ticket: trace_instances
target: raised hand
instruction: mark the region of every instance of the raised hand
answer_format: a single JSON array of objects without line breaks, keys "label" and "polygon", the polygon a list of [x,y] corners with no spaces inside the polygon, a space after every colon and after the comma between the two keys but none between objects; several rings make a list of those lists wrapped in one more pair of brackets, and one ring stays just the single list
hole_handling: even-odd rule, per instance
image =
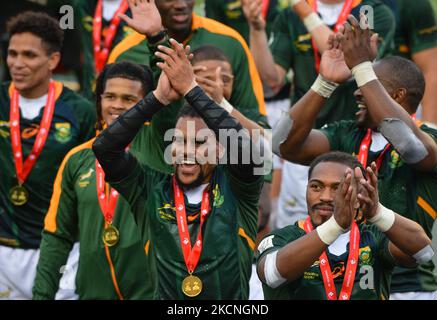
[{"label": "raised hand", "polygon": [[352,169],[347,169],[338,189],[334,201],[334,217],[337,223],[344,229],[348,229],[351,225],[355,217],[356,210],[357,196],[357,186]]},{"label": "raised hand", "polygon": [[160,45],[155,55],[163,60],[165,62],[158,62],[157,65],[167,76],[173,89],[181,95],[185,96],[190,90],[197,86],[193,69],[189,60],[190,56],[186,53],[189,51],[189,47],[184,47],[174,39],[170,39],[171,48]]},{"label": "raised hand", "polygon": [[262,15],[262,1],[260,0],[242,0],[241,3],[244,14],[247,20],[251,27],[252,27],[256,30],[264,30],[266,26],[266,23]]},{"label": "raised hand", "polygon": [[201,65],[193,67],[194,72],[196,81],[207,94],[217,103],[221,103],[223,99],[224,95],[224,85],[221,76],[221,67],[218,67],[215,71],[213,80],[201,75],[201,71],[205,71],[205,67]]},{"label": "raised hand", "polygon": [[165,72],[161,72],[159,80],[157,86],[157,87],[154,92],[155,97],[164,105],[167,105],[174,101],[180,100],[182,97],[178,92],[174,90]]},{"label": "raised hand", "polygon": [[162,27],[162,23],[161,16],[155,4],[155,0],[128,0],[129,6],[132,13],[132,18],[131,18],[124,14],[119,14],[119,17],[127,23],[129,27],[130,27],[139,33],[147,36],[151,36],[155,35],[161,31]]},{"label": "raised hand", "polygon": [[320,75],[327,80],[338,83],[342,83],[348,80],[352,75],[350,70],[346,64],[343,53],[340,48],[340,43],[336,39],[335,35],[330,35],[328,41],[328,50],[325,50],[322,55],[320,67]]},{"label": "raised hand", "polygon": [[368,61],[372,61],[376,58],[375,49],[375,44],[377,41],[377,35],[372,35],[373,38],[371,42],[371,36],[369,27],[362,29],[359,23],[355,17],[349,14],[348,20],[336,35],[336,40],[339,42],[344,55],[344,59],[348,67],[351,69],[363,62]]},{"label": "raised hand", "polygon": [[379,202],[378,186],[377,171],[377,167],[374,161],[366,170],[367,176],[367,181],[363,176],[360,169],[359,172],[355,171],[356,176],[362,188],[358,194],[358,198],[364,210],[364,214],[367,219],[370,219],[376,215],[377,210]]}]

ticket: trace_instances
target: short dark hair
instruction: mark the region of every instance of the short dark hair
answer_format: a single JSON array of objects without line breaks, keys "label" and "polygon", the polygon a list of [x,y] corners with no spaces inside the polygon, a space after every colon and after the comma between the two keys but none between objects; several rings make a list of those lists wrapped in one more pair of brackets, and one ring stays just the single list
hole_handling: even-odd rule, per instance
[{"label": "short dark hair", "polygon": [[196,109],[187,103],[185,103],[181,108],[178,113],[176,120],[176,123],[180,118],[184,117],[199,118],[201,118],[200,114],[198,113]]},{"label": "short dark hair", "polygon": [[107,81],[114,78],[121,78],[141,82],[143,92],[143,96],[146,96],[149,92],[153,90],[153,75],[150,67],[133,63],[128,61],[124,61],[117,63],[107,64],[98,77],[96,81],[95,97],[98,120],[96,128],[97,130],[101,130],[103,121],[101,113],[102,109],[101,102],[101,96],[105,89]]},{"label": "short dark hair", "polygon": [[352,169],[359,167],[362,171],[365,177],[365,171],[362,165],[357,158],[347,153],[338,151],[333,151],[321,155],[314,159],[311,163],[309,169],[308,176],[308,180],[311,178],[313,170],[318,164],[328,162],[332,162],[342,164]]},{"label": "short dark hair", "polygon": [[64,37],[64,31],[61,29],[57,20],[46,13],[40,12],[26,11],[11,18],[7,23],[7,29],[10,38],[14,35],[28,32],[40,38],[48,54],[61,51]]},{"label": "short dark hair", "polygon": [[386,68],[389,78],[383,80],[389,84],[393,89],[404,88],[407,90],[407,103],[411,110],[409,111],[415,112],[423,98],[425,91],[425,79],[419,67],[412,61],[398,56],[391,56],[382,59],[378,62]]},{"label": "short dark hair", "polygon": [[193,57],[192,61],[191,61],[193,65],[196,63],[203,61],[210,60],[215,60],[227,62],[229,63],[229,60],[222,50],[217,47],[210,45],[203,45],[193,51]]}]

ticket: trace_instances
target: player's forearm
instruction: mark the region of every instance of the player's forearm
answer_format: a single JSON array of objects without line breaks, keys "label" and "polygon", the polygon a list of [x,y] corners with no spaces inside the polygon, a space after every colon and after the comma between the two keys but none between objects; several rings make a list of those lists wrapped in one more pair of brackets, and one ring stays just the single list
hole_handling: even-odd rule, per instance
[{"label": "player's forearm", "polygon": [[106,129],[98,136],[93,144],[93,150],[95,155],[105,172],[107,181],[118,181],[125,177],[135,166],[136,161],[132,155],[125,150],[135,137],[146,121],[149,121],[155,113],[159,111],[163,106],[156,97],[150,92],[147,96],[133,107],[120,116]]},{"label": "player's forearm", "polygon": [[305,1],[299,1],[292,7],[293,11],[297,13],[300,18],[304,23],[307,29],[310,33],[320,53],[323,53],[328,47],[328,38],[333,32],[320,18],[317,13],[314,12],[309,4]]},{"label": "player's forearm", "polygon": [[314,231],[296,240],[279,250],[276,261],[278,270],[281,275],[289,281],[292,281],[300,277],[316,261],[326,248],[326,244],[322,242],[316,231]]},{"label": "player's forearm", "polygon": [[253,144],[249,134],[243,130],[243,126],[239,123],[237,119],[230,115],[229,112],[215,102],[198,86],[197,86],[184,96],[186,100],[192,107],[194,107],[208,126],[214,133],[219,141],[225,133],[229,134],[233,132],[238,133],[238,136],[242,139],[236,139],[237,145],[237,151],[235,154],[230,146],[230,144],[236,142],[228,139],[226,149],[227,159],[232,171],[245,180],[253,178],[253,170],[255,166],[260,166],[259,164],[255,164],[252,155],[257,152],[254,149],[250,154],[249,158],[249,163],[244,164],[242,160],[244,159],[243,154],[252,148],[256,148],[256,144]]},{"label": "player's forearm", "polygon": [[280,66],[276,65],[271,52],[269,48],[267,36],[265,30],[257,30],[252,27],[250,29],[250,46],[251,52],[255,62],[257,68],[263,83],[267,84],[275,92],[277,92],[281,89],[285,82],[285,75],[286,71],[281,72]]},{"label": "player's forearm", "polygon": [[401,250],[405,253],[412,257],[418,252],[431,244],[431,239],[427,236],[425,232],[421,226],[415,222],[404,217],[398,214],[395,214],[395,218],[393,226],[387,231],[385,233],[389,240]]},{"label": "player's forearm", "polygon": [[437,125],[437,90],[436,92],[437,85],[437,60],[432,62],[434,68],[432,69],[430,68],[423,71],[426,83],[425,94],[422,103],[423,110],[422,111],[422,121],[436,125]]}]

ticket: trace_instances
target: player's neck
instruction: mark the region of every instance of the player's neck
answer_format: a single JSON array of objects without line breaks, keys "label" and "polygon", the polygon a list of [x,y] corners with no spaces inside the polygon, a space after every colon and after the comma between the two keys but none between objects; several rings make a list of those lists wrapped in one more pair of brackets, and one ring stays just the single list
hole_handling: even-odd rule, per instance
[{"label": "player's neck", "polygon": [[43,96],[48,93],[50,81],[50,78],[46,79],[46,80],[31,88],[20,90],[19,91],[20,96],[21,96],[28,99],[35,99]]}]

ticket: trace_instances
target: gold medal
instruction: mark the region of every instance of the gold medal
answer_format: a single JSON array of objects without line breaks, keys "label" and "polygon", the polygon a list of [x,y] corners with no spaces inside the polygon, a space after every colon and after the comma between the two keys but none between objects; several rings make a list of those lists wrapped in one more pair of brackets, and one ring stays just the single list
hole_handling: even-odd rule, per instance
[{"label": "gold medal", "polygon": [[202,282],[198,277],[191,275],[189,275],[183,280],[182,285],[182,290],[185,295],[189,297],[195,297],[201,293],[202,289]]},{"label": "gold medal", "polygon": [[23,186],[19,185],[17,185],[10,189],[9,198],[10,196],[10,201],[16,206],[21,206],[28,202],[28,192]]},{"label": "gold medal", "polygon": [[111,247],[117,244],[119,240],[119,232],[115,226],[109,225],[104,230],[102,236],[103,241],[107,246]]}]

